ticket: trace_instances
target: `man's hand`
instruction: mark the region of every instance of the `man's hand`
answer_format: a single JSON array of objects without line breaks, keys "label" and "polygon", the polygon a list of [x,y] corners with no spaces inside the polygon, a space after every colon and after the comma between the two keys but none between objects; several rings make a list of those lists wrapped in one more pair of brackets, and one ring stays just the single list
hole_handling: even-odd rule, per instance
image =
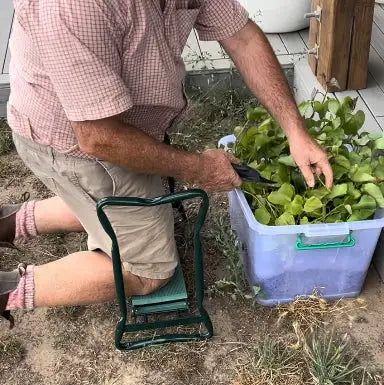
[{"label": "man's hand", "polygon": [[319,177],[322,173],[325,177],[327,189],[331,189],[333,182],[333,173],[326,154],[325,152],[309,134],[301,130],[293,131],[293,132],[288,138],[289,141],[291,154],[298,167],[299,167],[305,179],[308,186],[312,188],[315,184],[314,171]]},{"label": "man's hand", "polygon": [[200,160],[197,174],[192,178],[194,183],[206,191],[229,191],[236,187],[240,187],[242,183],[241,179],[232,167],[231,162],[235,163],[239,161],[222,150],[208,150],[200,155]]}]

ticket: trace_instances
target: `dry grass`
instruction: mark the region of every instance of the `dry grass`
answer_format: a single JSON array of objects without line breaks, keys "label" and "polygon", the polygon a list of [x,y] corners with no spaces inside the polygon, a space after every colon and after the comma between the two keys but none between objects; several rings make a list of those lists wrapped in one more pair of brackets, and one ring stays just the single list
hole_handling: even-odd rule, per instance
[{"label": "dry grass", "polygon": [[0,155],[3,155],[9,152],[14,149],[13,139],[12,138],[12,133],[9,127],[4,119],[0,119]]},{"label": "dry grass", "polygon": [[273,336],[266,335],[264,339],[255,344],[248,350],[246,358],[240,366],[236,377],[232,385],[281,385],[298,384],[302,383],[303,375],[303,362],[299,352],[287,346],[284,341]]},{"label": "dry grass", "polygon": [[359,298],[355,300],[345,300],[341,299],[333,302],[321,298],[316,291],[311,296],[299,297],[294,301],[290,303],[278,306],[273,310],[278,313],[278,322],[280,323],[287,322],[293,325],[295,331],[298,330],[305,334],[310,328],[316,328],[321,327],[331,319],[342,317],[346,317],[352,322],[354,318],[353,314],[359,309],[366,309],[366,304],[364,300]]},{"label": "dry grass", "polygon": [[380,375],[371,373],[361,366],[357,358],[358,352],[354,349],[346,335],[340,338],[334,333],[323,328],[310,330],[304,337],[304,342],[299,348],[291,346],[286,338],[268,335],[263,339],[250,346],[245,361],[239,362],[237,374],[230,385],[340,385],[344,384],[353,385],[382,385],[384,380]]}]

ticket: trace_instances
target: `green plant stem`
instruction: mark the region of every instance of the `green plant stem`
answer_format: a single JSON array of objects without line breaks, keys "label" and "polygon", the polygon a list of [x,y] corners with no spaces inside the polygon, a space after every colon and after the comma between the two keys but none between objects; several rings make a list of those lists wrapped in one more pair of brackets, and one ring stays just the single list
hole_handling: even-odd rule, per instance
[{"label": "green plant stem", "polygon": [[309,223],[315,223],[320,220],[323,221],[335,211],[339,208],[344,206],[344,204],[341,204],[339,205],[333,209],[327,214],[326,215],[319,218],[317,218],[313,221]]}]

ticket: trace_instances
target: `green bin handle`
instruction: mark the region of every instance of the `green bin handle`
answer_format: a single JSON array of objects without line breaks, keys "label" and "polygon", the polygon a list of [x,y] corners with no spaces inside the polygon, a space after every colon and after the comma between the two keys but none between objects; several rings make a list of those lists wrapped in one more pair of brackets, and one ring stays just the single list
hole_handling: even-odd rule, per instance
[{"label": "green bin handle", "polygon": [[296,245],[296,249],[299,250],[313,250],[324,249],[339,248],[354,247],[355,245],[355,240],[352,236],[352,235],[351,231],[348,235],[347,240],[343,242],[330,242],[326,243],[310,244],[303,244],[302,239],[302,238],[304,234],[298,234],[298,239]]}]

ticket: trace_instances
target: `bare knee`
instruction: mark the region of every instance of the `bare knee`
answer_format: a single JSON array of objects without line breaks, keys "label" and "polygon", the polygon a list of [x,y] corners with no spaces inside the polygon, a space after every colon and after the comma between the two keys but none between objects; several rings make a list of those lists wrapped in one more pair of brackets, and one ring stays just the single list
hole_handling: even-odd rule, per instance
[{"label": "bare knee", "polygon": [[152,293],[156,291],[166,285],[170,280],[170,278],[166,279],[153,279],[141,278],[142,284],[142,291],[140,295],[147,295]]},{"label": "bare knee", "polygon": [[172,278],[162,279],[152,279],[141,277],[135,276],[130,274],[125,276],[124,275],[124,279],[126,295],[147,295],[152,293],[166,285],[170,280]]}]

